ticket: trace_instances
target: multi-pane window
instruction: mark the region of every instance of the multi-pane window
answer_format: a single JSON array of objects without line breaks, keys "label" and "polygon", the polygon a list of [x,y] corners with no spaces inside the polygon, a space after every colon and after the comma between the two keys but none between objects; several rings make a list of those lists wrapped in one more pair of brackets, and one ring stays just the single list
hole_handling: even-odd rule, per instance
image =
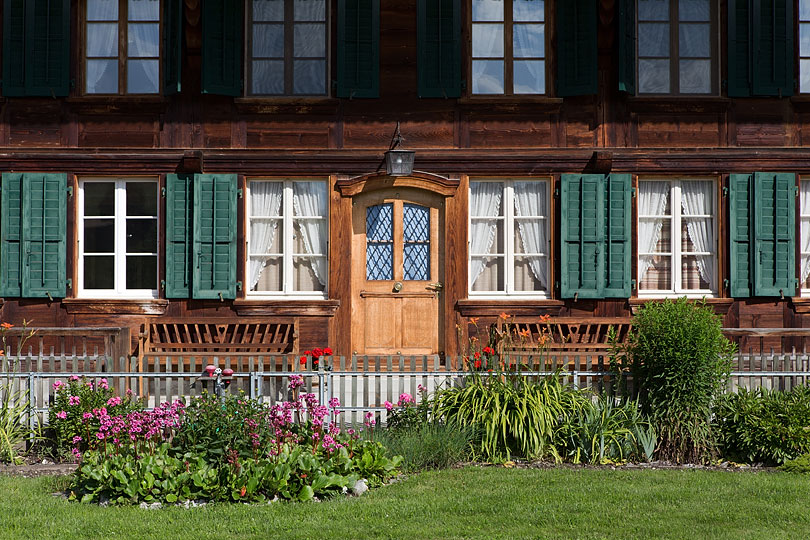
[{"label": "multi-pane window", "polygon": [[716,194],[716,184],[714,180],[696,179],[640,179],[638,194],[638,285],[639,295],[693,294],[700,295],[710,295],[717,293]]},{"label": "multi-pane window", "polygon": [[802,295],[810,296],[810,180],[801,179],[800,199],[800,283]]},{"label": "multi-pane window", "polygon": [[711,0],[637,0],[637,44],[638,94],[711,94],[717,92],[717,59],[716,3]]},{"label": "multi-pane window", "polygon": [[252,0],[251,5],[249,60],[249,93],[255,95],[325,95],[327,91],[327,21],[326,0]]},{"label": "multi-pane window", "polygon": [[799,71],[800,75],[799,86],[799,91],[805,93],[810,91],[810,0],[799,0]]},{"label": "multi-pane window", "polygon": [[472,0],[472,54],[471,67],[472,93],[505,95],[520,94],[542,94],[546,93],[545,60],[545,0]]},{"label": "multi-pane window", "polygon": [[295,294],[321,297],[325,296],[328,279],[327,252],[328,236],[328,199],[326,182],[321,180],[257,179],[248,182],[248,262],[246,269],[249,295],[268,295]]},{"label": "multi-pane window", "polygon": [[85,15],[85,93],[90,94],[155,94],[159,92],[160,70],[160,0],[87,0]]},{"label": "multi-pane window", "polygon": [[158,183],[156,179],[144,178],[89,178],[80,180],[79,201],[79,295],[105,297],[114,296],[137,297],[156,297],[158,292]]},{"label": "multi-pane window", "polygon": [[470,292],[484,294],[508,294],[545,295],[549,289],[548,181],[533,180],[482,179],[470,182],[469,274]]},{"label": "multi-pane window", "polygon": [[[430,279],[431,269],[431,227],[430,208],[417,204],[396,201],[366,207],[366,279],[370,281],[380,281],[398,279],[409,281],[425,281]],[[394,259],[401,261],[401,268],[394,268]]]}]

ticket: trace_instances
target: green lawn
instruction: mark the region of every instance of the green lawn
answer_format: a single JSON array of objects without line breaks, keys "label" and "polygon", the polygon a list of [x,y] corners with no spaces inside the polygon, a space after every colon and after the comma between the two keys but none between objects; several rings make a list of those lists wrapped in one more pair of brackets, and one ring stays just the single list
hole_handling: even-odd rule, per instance
[{"label": "green lawn", "polygon": [[217,505],[187,510],[176,508],[148,511],[136,507],[108,508],[67,502],[49,494],[66,481],[53,478],[32,479],[0,477],[0,538],[26,539],[45,538],[145,538],[174,539],[233,538],[237,539],[292,538],[358,539],[363,538],[688,538],[692,540],[707,538],[810,538],[810,477],[780,473],[739,473],[718,471],[522,470],[491,467],[424,473],[357,498],[342,498],[320,503],[295,504],[277,503],[268,506]]}]

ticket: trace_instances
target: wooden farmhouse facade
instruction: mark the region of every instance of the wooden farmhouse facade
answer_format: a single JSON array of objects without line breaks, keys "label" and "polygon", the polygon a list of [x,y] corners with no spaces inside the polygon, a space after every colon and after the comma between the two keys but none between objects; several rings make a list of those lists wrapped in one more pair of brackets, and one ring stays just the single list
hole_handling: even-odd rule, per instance
[{"label": "wooden farmhouse facade", "polygon": [[[56,327],[127,326],[136,331],[152,321],[259,321],[292,325],[297,350],[329,346],[338,354],[458,354],[469,317],[491,323],[503,312],[517,317],[626,318],[645,301],[675,296],[706,297],[730,327],[810,327],[810,0],[3,0],[0,166],[2,173],[0,280],[3,321]],[[414,173],[388,176],[382,160],[399,122],[404,148],[415,151]]]}]

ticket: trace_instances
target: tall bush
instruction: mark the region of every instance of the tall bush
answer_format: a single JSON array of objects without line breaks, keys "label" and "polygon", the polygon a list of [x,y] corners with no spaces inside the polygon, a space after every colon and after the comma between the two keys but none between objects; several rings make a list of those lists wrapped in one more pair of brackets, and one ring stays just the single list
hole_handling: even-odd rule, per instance
[{"label": "tall bush", "polygon": [[723,336],[720,317],[703,301],[694,302],[681,297],[675,301],[651,302],[643,306],[633,320],[633,328],[627,349],[629,366],[642,410],[651,420],[659,437],[658,458],[683,462],[702,462],[716,454],[716,438],[711,426],[712,405],[722,393],[730,370],[731,360],[737,346]]}]

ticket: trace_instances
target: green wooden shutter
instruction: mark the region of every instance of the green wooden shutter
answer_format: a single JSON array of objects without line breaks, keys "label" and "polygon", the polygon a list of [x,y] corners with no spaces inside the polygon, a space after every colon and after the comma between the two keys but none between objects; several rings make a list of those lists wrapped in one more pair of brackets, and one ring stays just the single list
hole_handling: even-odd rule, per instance
[{"label": "green wooden shutter", "polygon": [[163,70],[164,74],[163,89],[164,95],[179,94],[181,87],[182,41],[183,29],[183,0],[164,0],[163,43]]},{"label": "green wooden shutter", "polygon": [[728,96],[733,97],[746,97],[751,95],[751,40],[752,36],[750,0],[729,0],[728,9]]},{"label": "green wooden shutter", "polygon": [[632,179],[630,174],[609,174],[605,180],[605,209],[604,213],[605,223],[605,253],[604,257],[605,265],[605,282],[603,296],[627,298],[631,297],[631,211]]},{"label": "green wooden shutter", "polygon": [[237,218],[237,174],[196,174],[194,180],[194,190],[192,297],[202,299],[218,298],[231,299],[236,298],[236,240]]},{"label": "green wooden shutter", "polygon": [[458,98],[461,94],[461,9],[460,0],[418,0],[417,9],[417,44],[418,90],[419,97]]},{"label": "green wooden shutter", "polygon": [[753,0],[753,55],[752,70],[753,95],[762,96],[791,96],[793,92],[793,74],[795,53],[793,43],[793,0]]},{"label": "green wooden shutter", "polygon": [[563,174],[561,178],[561,298],[601,298],[603,294],[605,278],[604,249],[604,176],[593,174]]},{"label": "green wooden shutter", "polygon": [[751,296],[752,273],[751,268],[751,220],[751,196],[753,175],[747,174],[731,174],[729,182],[729,229],[730,251],[730,292],[732,297],[743,298]]},{"label": "green wooden shutter", "polygon": [[557,95],[562,96],[573,96],[597,93],[597,4],[596,0],[568,0],[557,3]]},{"label": "green wooden shutter", "polygon": [[337,96],[347,98],[379,98],[379,0],[338,0],[337,53]]},{"label": "green wooden shutter", "polygon": [[166,265],[165,298],[189,298],[191,290],[190,284],[191,278],[191,245],[193,201],[193,175],[167,174],[166,179]]},{"label": "green wooden shutter", "polygon": [[795,291],[795,200],[796,192],[795,175],[791,173],[755,173],[753,194],[754,238],[754,296],[792,296]]},{"label": "green wooden shutter", "polygon": [[21,276],[23,297],[40,297],[63,298],[66,292],[66,209],[67,175],[63,173],[27,173],[22,175],[22,269]]},{"label": "green wooden shutter", "polygon": [[636,39],[635,0],[617,0],[618,18],[618,68],[619,90],[631,94],[635,94],[636,50]]},{"label": "green wooden shutter", "polygon": [[7,96],[67,96],[69,91],[70,13],[70,0],[11,0],[6,2],[4,7],[3,70],[3,93]]},{"label": "green wooden shutter", "polygon": [[232,96],[241,96],[242,86],[243,10],[243,2],[233,2],[226,0],[205,0],[202,4],[203,32],[202,41],[202,93]]},{"label": "green wooden shutter", "polygon": [[22,215],[22,173],[2,173],[2,204],[0,210],[0,257],[0,294],[5,297],[21,297],[22,267],[21,253]]}]

